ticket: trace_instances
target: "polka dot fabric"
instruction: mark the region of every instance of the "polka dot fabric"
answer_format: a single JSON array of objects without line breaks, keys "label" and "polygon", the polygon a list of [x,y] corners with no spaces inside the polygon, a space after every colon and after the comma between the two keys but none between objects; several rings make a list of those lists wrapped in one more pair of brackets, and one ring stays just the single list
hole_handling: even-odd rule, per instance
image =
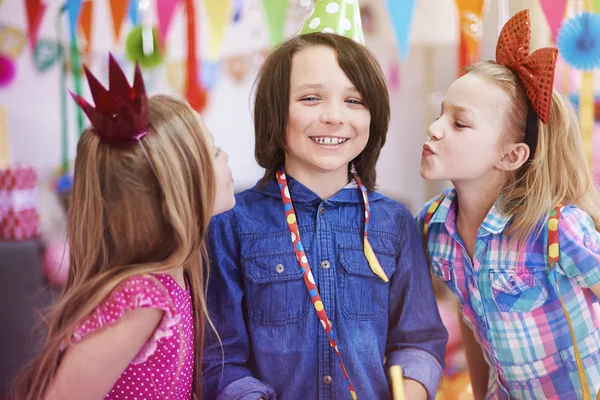
[{"label": "polka dot fabric", "polygon": [[358,0],[318,0],[312,14],[309,16],[299,34],[315,33],[313,32],[333,33],[348,37],[359,43],[364,44],[364,36],[361,21]]},{"label": "polka dot fabric", "polygon": [[192,392],[192,386],[194,355],[194,333],[191,294],[189,290],[183,290],[169,274],[154,274],[150,277],[138,276],[130,278],[116,287],[107,297],[77,328],[72,339],[76,344],[86,335],[117,321],[128,311],[140,308],[158,308],[164,311],[164,315],[159,325],[153,334],[117,381],[105,399],[133,400],[149,399],[190,400]]},{"label": "polka dot fabric", "polygon": [[519,12],[506,22],[500,33],[496,49],[496,59],[497,63],[507,67],[517,74],[523,85],[534,110],[542,122],[547,123],[550,117],[552,91],[553,87],[555,67],[559,51],[555,48],[540,48],[530,55],[531,29],[529,10],[524,10]]}]

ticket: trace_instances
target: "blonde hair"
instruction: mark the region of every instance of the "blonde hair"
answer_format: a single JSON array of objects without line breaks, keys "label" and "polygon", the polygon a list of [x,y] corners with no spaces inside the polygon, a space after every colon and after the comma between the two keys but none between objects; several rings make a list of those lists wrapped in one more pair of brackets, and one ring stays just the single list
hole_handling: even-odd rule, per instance
[{"label": "blonde hair", "polygon": [[215,197],[215,178],[212,160],[213,155],[207,144],[205,135],[198,122],[196,113],[185,103],[167,96],[153,96],[148,101],[150,126],[149,132],[142,140],[144,148],[138,142],[122,149],[102,143],[89,127],[83,132],[78,144],[68,221],[68,238],[70,246],[70,260],[68,280],[62,298],[50,311],[46,346],[42,353],[24,370],[15,382],[12,393],[15,399],[36,400],[42,398],[57,371],[61,356],[61,344],[70,342],[74,329],[119,283],[134,275],[165,272],[183,265],[189,281],[194,319],[194,393],[201,393],[200,368],[205,323],[207,315],[204,293],[204,267],[206,259],[205,234],[212,214]]},{"label": "blonde hair", "polygon": [[[592,217],[597,230],[600,229],[600,196],[594,185],[591,172],[586,160],[578,116],[572,105],[553,89],[550,119],[547,124],[539,122],[537,148],[528,161],[518,170],[510,174],[500,192],[500,210],[513,217],[511,225],[506,230],[506,234],[522,245],[531,234],[538,235],[543,228],[539,221],[545,221],[553,208],[560,204],[575,204]],[[512,108],[505,112],[511,118],[505,127],[508,139],[516,143],[524,141],[526,128],[528,108],[528,98],[520,81],[511,70],[492,61],[487,61],[474,64],[465,68],[464,72],[476,74],[503,89],[511,99]]]}]

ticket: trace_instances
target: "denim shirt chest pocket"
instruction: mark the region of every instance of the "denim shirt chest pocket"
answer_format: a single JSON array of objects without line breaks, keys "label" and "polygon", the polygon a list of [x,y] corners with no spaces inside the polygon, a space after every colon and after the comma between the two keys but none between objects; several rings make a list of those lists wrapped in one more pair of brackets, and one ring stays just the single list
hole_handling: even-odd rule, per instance
[{"label": "denim shirt chest pocket", "polygon": [[242,258],[242,262],[246,281],[246,289],[248,308],[250,319],[258,325],[284,325],[300,322],[308,313],[310,301],[301,270],[294,251],[290,245],[290,249],[249,255]]},{"label": "denim shirt chest pocket", "polygon": [[538,271],[525,268],[512,269],[490,270],[489,274],[494,301],[501,312],[532,312],[547,302],[549,298],[549,293],[544,283],[544,277],[545,271],[541,270]]},{"label": "denim shirt chest pocket", "polygon": [[[369,265],[364,253],[364,249],[360,246],[340,244],[338,248],[339,260],[342,267],[340,272],[341,298],[341,305],[342,311],[346,318],[357,320],[373,320],[381,316],[388,308],[389,282],[385,282],[374,274]],[[390,280],[396,269],[396,254],[389,251],[383,251],[373,248],[376,256],[382,268]]]}]

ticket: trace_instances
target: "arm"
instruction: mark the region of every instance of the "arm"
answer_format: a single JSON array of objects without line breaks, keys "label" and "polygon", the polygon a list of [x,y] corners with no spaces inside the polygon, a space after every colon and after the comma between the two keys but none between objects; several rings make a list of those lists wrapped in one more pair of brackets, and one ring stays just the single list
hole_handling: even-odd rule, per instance
[{"label": "arm", "polygon": [[463,320],[460,311],[458,317],[458,318],[467,360],[469,373],[473,390],[475,400],[480,400],[484,399],[487,391],[489,372],[489,366],[485,360],[481,346],[477,342],[472,331]]},{"label": "arm", "polygon": [[390,281],[389,316],[389,325],[386,351],[387,367],[398,364],[402,366],[406,381],[405,388],[408,399],[434,399],[443,373],[445,352],[448,335],[440,317],[433,292],[432,284],[419,233],[415,222],[408,211],[404,209],[401,225],[402,233],[400,252],[397,269]]},{"label": "arm", "polygon": [[116,322],[86,336],[78,343],[69,348],[62,359],[59,367],[45,397],[46,400],[104,399],[120,376],[153,333],[162,318],[163,311],[156,308],[141,308],[127,312]]},{"label": "arm", "polygon": [[250,355],[250,346],[244,313],[245,303],[244,284],[241,267],[239,243],[233,211],[213,217],[209,233],[208,244],[210,256],[210,274],[206,299],[209,315],[219,335],[222,345],[211,327],[206,327],[202,367],[203,397],[209,399],[235,399],[240,400],[275,399],[275,393],[268,385],[255,378],[247,365]]},{"label": "arm", "polygon": [[579,286],[585,288],[589,288],[596,296],[600,297],[600,232],[598,232],[591,217],[582,210],[576,207],[565,207],[560,219],[558,228],[560,251],[557,271],[563,274],[574,281]]}]

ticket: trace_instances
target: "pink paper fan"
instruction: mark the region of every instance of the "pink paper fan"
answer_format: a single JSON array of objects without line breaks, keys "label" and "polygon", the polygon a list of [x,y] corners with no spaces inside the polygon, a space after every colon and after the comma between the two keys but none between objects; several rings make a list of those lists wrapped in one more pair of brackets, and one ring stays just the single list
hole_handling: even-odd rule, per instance
[{"label": "pink paper fan", "polygon": [[14,61],[10,58],[4,54],[0,54],[0,87],[6,87],[10,85],[14,78],[16,74],[16,69]]}]

